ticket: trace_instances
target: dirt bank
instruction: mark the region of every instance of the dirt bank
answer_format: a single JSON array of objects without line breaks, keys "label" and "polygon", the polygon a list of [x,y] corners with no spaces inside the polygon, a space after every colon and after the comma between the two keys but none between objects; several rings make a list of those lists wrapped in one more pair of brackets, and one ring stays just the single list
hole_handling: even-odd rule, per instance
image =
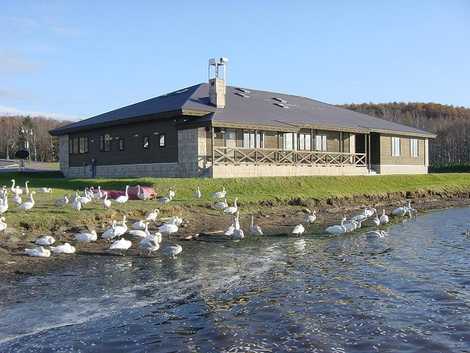
[{"label": "dirt bank", "polygon": [[[315,224],[307,227],[308,236],[320,235],[326,225],[338,223],[342,215],[351,216],[367,205],[376,207],[380,213],[384,207],[389,214],[393,208],[402,205],[404,199],[409,199],[420,214],[429,210],[470,205],[470,192],[423,192],[388,193],[371,196],[357,196],[349,198],[331,198],[323,200],[312,200],[292,199],[288,203],[272,202],[262,202],[258,205],[249,204],[240,206],[242,212],[241,224],[247,234],[251,214],[255,215],[256,221],[267,235],[282,234],[288,235],[295,224],[301,223],[305,215],[304,211],[306,207],[317,210],[318,218]],[[73,233],[85,229],[85,224],[74,224],[72,219],[67,225],[56,225],[48,234],[53,235],[58,243],[69,242],[77,246],[77,253],[73,255],[52,256],[51,258],[32,258],[23,255],[24,248],[33,246],[32,241],[45,232],[37,232],[25,223],[21,229],[8,229],[4,234],[0,234],[0,278],[13,280],[21,276],[42,273],[71,266],[79,256],[117,256],[107,251],[110,243],[100,239],[94,243],[77,245],[73,239]],[[230,241],[222,234],[231,222],[231,218],[207,206],[175,206],[162,213],[182,216],[185,221],[177,235],[170,240],[184,245],[184,241]],[[109,225],[110,218],[120,219],[121,214],[117,212],[108,218],[96,215],[95,228],[99,235]],[[128,225],[142,217],[144,210],[136,210],[128,214]],[[138,239],[134,239],[133,247],[124,256],[140,256],[137,247]],[[152,231],[156,230],[157,224],[150,227]],[[155,256],[161,256],[158,252]]]}]

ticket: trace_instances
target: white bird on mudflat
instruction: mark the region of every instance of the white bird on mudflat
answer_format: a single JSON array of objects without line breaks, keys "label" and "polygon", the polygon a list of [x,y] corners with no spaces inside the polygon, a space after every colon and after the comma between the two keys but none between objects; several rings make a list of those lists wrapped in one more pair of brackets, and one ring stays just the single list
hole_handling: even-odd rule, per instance
[{"label": "white bird on mudflat", "polygon": [[145,191],[140,185],[137,185],[138,190],[137,192],[137,196],[140,200],[144,200],[144,201],[149,199],[149,196]]},{"label": "white bird on mudflat", "polygon": [[41,246],[33,248],[26,248],[25,251],[24,251],[27,256],[36,257],[50,257],[51,255],[51,254],[50,250],[46,249]]},{"label": "white bird on mudflat", "polygon": [[44,193],[50,193],[52,192],[52,188],[44,187],[42,187],[38,189],[39,192]]},{"label": "white bird on mudflat", "polygon": [[143,238],[139,243],[139,247],[142,251],[146,251],[149,256],[152,252],[159,250],[158,249],[160,248],[160,244],[156,238],[151,235],[150,236]]},{"label": "white bird on mudflat", "polygon": [[176,216],[172,216],[164,223],[169,224],[173,224],[179,227],[182,225],[183,221],[184,220],[180,217]]},{"label": "white bird on mudflat", "polygon": [[380,224],[383,225],[389,223],[389,218],[387,214],[386,216],[385,209],[383,209],[382,215],[380,217]]},{"label": "white bird on mudflat", "polygon": [[311,211],[310,209],[306,209],[307,214],[306,214],[304,218],[304,222],[308,224],[312,224],[316,221],[317,215],[316,217],[316,212],[315,210]]},{"label": "white bird on mudflat", "polygon": [[113,220],[111,226],[105,230],[101,236],[103,240],[104,239],[109,240],[117,236],[115,233],[116,223],[117,223],[116,220]]},{"label": "white bird on mudflat", "polygon": [[58,207],[63,207],[69,203],[69,200],[67,196],[65,194],[63,197],[57,200],[56,199],[55,205]]},{"label": "white bird on mudflat", "polygon": [[108,199],[108,194],[106,191],[104,194],[103,205],[105,209],[109,209],[110,208],[112,203],[111,200]]},{"label": "white bird on mudflat", "polygon": [[84,242],[88,243],[89,242],[93,242],[97,240],[97,234],[95,230],[93,230],[89,232],[82,232],[74,234],[74,237],[76,241],[80,242]]},{"label": "white bird on mudflat", "polygon": [[361,227],[361,225],[362,221],[358,221],[352,220],[351,221],[343,223],[343,224],[345,228],[347,233],[352,232]]},{"label": "white bird on mudflat", "polygon": [[178,227],[176,224],[169,223],[165,223],[158,228],[158,231],[163,234],[166,234],[170,236],[172,234],[177,233],[179,228]]},{"label": "white bird on mudflat", "polygon": [[126,203],[129,199],[128,191],[129,187],[129,185],[126,185],[125,190],[125,194],[120,196],[115,199],[115,202],[122,204]]},{"label": "white bird on mudflat", "polygon": [[214,192],[212,195],[214,199],[223,199],[225,198],[227,193],[225,189],[225,186],[224,188],[223,186],[222,191]]},{"label": "white bird on mudflat", "polygon": [[18,204],[18,206],[22,204],[22,199],[20,195],[16,194],[15,193],[13,197],[13,201],[17,206]]},{"label": "white bird on mudflat", "polygon": [[264,234],[261,227],[260,226],[255,224],[254,221],[254,215],[251,215],[251,221],[250,230],[250,234],[254,236],[260,236],[264,235]]},{"label": "white bird on mudflat", "polygon": [[139,220],[135,222],[134,222],[131,227],[134,230],[144,230],[146,228],[147,224],[148,223],[144,220]]},{"label": "white bird on mudflat", "polygon": [[46,235],[41,237],[37,239],[36,239],[35,243],[36,245],[45,246],[49,246],[55,243],[55,238],[49,235]]},{"label": "white bird on mudflat", "polygon": [[183,250],[181,245],[177,244],[170,244],[172,245],[167,245],[162,249],[162,253],[166,256],[170,257],[173,259],[175,259],[177,255],[181,253],[182,251]]},{"label": "white bird on mudflat", "polygon": [[120,224],[118,224],[116,222],[115,231],[116,236],[121,236],[125,234],[127,232],[128,228],[126,223],[127,219],[128,218],[124,215]]},{"label": "white bird on mudflat", "polygon": [[375,231],[370,231],[366,233],[367,238],[383,238],[388,235],[388,233],[382,230],[373,230]]},{"label": "white bird on mudflat", "polygon": [[149,212],[145,215],[145,219],[146,221],[150,221],[155,222],[157,219],[160,212],[158,209],[154,209],[154,210]]},{"label": "white bird on mudflat", "polygon": [[228,236],[232,236],[234,232],[235,228],[235,220],[227,229],[224,233],[224,235]]},{"label": "white bird on mudflat", "polygon": [[194,193],[194,197],[198,199],[200,199],[202,196],[202,194],[199,186],[197,186],[197,188],[195,192]]},{"label": "white bird on mudflat", "polygon": [[76,251],[75,247],[68,243],[64,243],[64,244],[53,247],[53,246],[50,247],[51,251],[56,254],[72,254],[76,252]]},{"label": "white bird on mudflat", "polygon": [[33,196],[35,193],[35,191],[31,191],[29,196],[29,201],[27,201],[20,205],[19,206],[20,209],[26,211],[30,210],[34,207],[35,203]]},{"label": "white bird on mudflat", "polygon": [[301,224],[299,224],[295,226],[291,233],[296,236],[301,236],[305,231],[305,229],[303,225]]},{"label": "white bird on mudflat", "polygon": [[222,210],[226,209],[228,207],[227,200],[225,199],[222,201],[218,201],[214,203],[213,204],[213,208],[217,209]]},{"label": "white bird on mudflat", "polygon": [[5,199],[4,197],[3,202],[0,202],[0,215],[6,212],[7,212],[8,208],[9,208],[8,203],[8,199],[5,195]]},{"label": "white bird on mudflat", "polygon": [[5,231],[7,227],[7,223],[4,221],[6,221],[5,217],[0,217],[0,232]]},{"label": "white bird on mudflat", "polygon": [[113,242],[109,248],[109,250],[127,250],[132,246],[132,242],[124,238],[120,238],[120,239]]},{"label": "white bird on mudflat", "polygon": [[148,222],[144,222],[144,226],[143,229],[134,229],[130,230],[127,232],[128,234],[136,237],[143,238],[144,238],[151,234],[150,233],[148,229]]},{"label": "white bird on mudflat", "polygon": [[346,228],[344,225],[346,219],[344,216],[343,218],[340,225],[334,225],[330,226],[325,229],[325,232],[331,235],[340,235],[346,233]]},{"label": "white bird on mudflat", "polygon": [[238,198],[235,198],[234,201],[234,205],[230,207],[225,208],[224,211],[225,214],[230,214],[232,215],[238,212],[238,206],[237,204]]}]

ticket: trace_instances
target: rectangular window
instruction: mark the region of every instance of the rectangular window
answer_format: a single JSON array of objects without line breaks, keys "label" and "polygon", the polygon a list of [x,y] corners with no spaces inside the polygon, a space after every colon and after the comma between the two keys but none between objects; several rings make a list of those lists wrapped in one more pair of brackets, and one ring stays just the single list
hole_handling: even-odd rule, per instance
[{"label": "rectangular window", "polygon": [[69,137],[69,154],[73,154],[73,139]]},{"label": "rectangular window", "polygon": [[299,150],[311,150],[311,135],[309,134],[305,134],[301,133],[300,135],[299,133]]},{"label": "rectangular window", "polygon": [[88,153],[88,137],[80,137],[79,140],[79,153],[82,154]]},{"label": "rectangular window", "polygon": [[78,154],[79,152],[79,139],[80,138],[76,137],[74,138],[73,139],[73,154]]},{"label": "rectangular window", "polygon": [[166,134],[162,133],[163,134],[159,134],[159,146],[161,147],[165,147],[166,145]]},{"label": "rectangular window", "polygon": [[264,148],[264,138],[263,133],[252,131],[245,131],[247,130],[243,131],[243,147],[246,148]]},{"label": "rectangular window", "polygon": [[283,136],[283,149],[286,150],[293,150],[294,148],[294,134],[292,133],[284,133]]},{"label": "rectangular window", "polygon": [[325,135],[316,135],[315,138],[315,150],[318,151],[327,151],[327,136]]},{"label": "rectangular window", "polygon": [[111,143],[112,137],[108,134],[107,133],[104,137],[104,151],[107,152],[111,151]]},{"label": "rectangular window", "polygon": [[125,145],[124,138],[119,138],[119,151],[124,151],[125,147]]},{"label": "rectangular window", "polygon": [[99,138],[99,149],[102,153],[104,150],[104,136],[101,135]]},{"label": "rectangular window", "polygon": [[410,139],[410,151],[411,157],[415,157],[415,158],[419,156],[418,143],[418,139]]},{"label": "rectangular window", "polygon": [[146,136],[144,137],[143,138],[143,148],[145,149],[149,149],[150,145],[150,138]]},{"label": "rectangular window", "polygon": [[391,138],[392,156],[397,157],[399,157],[401,154],[400,138],[398,137],[393,137]]}]

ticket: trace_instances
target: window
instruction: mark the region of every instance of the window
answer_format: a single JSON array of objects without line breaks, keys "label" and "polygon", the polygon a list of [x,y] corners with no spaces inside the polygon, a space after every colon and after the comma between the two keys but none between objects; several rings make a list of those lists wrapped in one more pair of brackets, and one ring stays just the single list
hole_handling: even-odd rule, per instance
[{"label": "window", "polygon": [[79,140],[79,153],[81,154],[88,153],[88,137],[80,137]]},{"label": "window", "polygon": [[100,151],[109,152],[111,149],[111,141],[112,139],[110,135],[108,134],[100,136]]},{"label": "window", "polygon": [[143,136],[143,148],[145,149],[149,149],[150,145],[150,141],[149,137],[145,136],[144,138]]},{"label": "window", "polygon": [[69,138],[69,154],[72,154],[73,152],[73,139],[71,138]]},{"label": "window", "polygon": [[327,151],[327,136],[325,135],[316,135],[315,138],[315,150],[318,151]]},{"label": "window", "polygon": [[417,157],[419,156],[418,143],[418,139],[410,139],[410,151],[411,157]]},{"label": "window", "polygon": [[125,147],[125,145],[124,138],[119,138],[119,151],[124,151]]},{"label": "window", "polygon": [[301,133],[300,135],[299,133],[299,150],[311,150],[311,134],[305,134]]},{"label": "window", "polygon": [[75,154],[78,154],[79,152],[79,140],[76,136],[74,139],[73,137],[73,152],[71,153]]},{"label": "window", "polygon": [[294,148],[294,133],[284,133],[283,136],[283,149],[286,150],[293,150]]},{"label": "window", "polygon": [[164,133],[160,134],[159,135],[159,146],[161,147],[165,147],[166,145],[166,134]]},{"label": "window", "polygon": [[263,134],[259,132],[251,131],[245,131],[247,130],[243,131],[243,147],[246,148],[264,148],[264,141]]},{"label": "window", "polygon": [[398,137],[393,137],[391,138],[392,152],[392,156],[397,157],[399,157],[401,154],[400,142],[400,138]]}]

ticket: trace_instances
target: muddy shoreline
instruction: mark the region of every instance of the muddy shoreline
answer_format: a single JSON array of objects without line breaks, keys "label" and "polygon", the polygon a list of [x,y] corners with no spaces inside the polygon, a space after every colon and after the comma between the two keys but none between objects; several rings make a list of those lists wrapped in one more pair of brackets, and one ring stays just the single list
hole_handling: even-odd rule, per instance
[{"label": "muddy shoreline", "polygon": [[[293,199],[286,203],[276,202],[262,202],[258,205],[244,205],[240,201],[241,215],[241,224],[247,235],[251,214],[255,215],[256,221],[267,235],[285,235],[289,234],[293,226],[302,222],[305,208],[315,209],[318,214],[316,223],[307,227],[306,233],[310,236],[320,235],[325,226],[338,223],[343,215],[350,216],[367,206],[375,207],[380,213],[383,208],[389,213],[395,207],[402,205],[405,199],[411,200],[413,207],[417,209],[419,214],[430,210],[454,207],[470,206],[470,192],[424,192],[405,192],[358,196],[347,198],[332,198],[324,200],[311,200]],[[49,258],[33,258],[23,255],[24,248],[32,246],[32,235],[27,236],[25,230],[14,230],[0,235],[0,280],[15,280],[24,276],[40,274],[73,267],[75,260],[84,256],[122,256],[108,252],[109,242],[100,239],[96,242],[86,244],[80,242],[77,246],[77,253],[73,255],[54,255]],[[185,221],[177,235],[173,236],[170,242],[177,242],[184,247],[184,241],[201,241],[205,242],[220,241],[230,241],[223,233],[230,223],[230,217],[220,213],[207,206],[183,206],[177,205],[175,214],[183,217]],[[51,230],[48,234],[53,235],[58,243],[69,242],[74,246],[73,233],[85,228],[85,224],[76,226]],[[132,248],[124,256],[140,256],[137,245],[139,239],[134,239]],[[129,225],[139,218],[139,212],[129,214]],[[106,223],[102,223],[96,229],[99,236]],[[14,242],[8,240],[12,236],[19,238]],[[157,225],[152,225],[151,230],[155,230]],[[154,256],[159,257],[158,251]],[[168,240],[165,236],[164,242]]]}]

